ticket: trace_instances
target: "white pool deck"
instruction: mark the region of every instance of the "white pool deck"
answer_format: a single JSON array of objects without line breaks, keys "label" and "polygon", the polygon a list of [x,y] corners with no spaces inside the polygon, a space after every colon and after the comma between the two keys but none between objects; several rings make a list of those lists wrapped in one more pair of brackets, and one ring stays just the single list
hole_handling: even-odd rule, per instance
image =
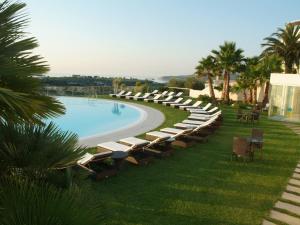
[{"label": "white pool deck", "polygon": [[103,134],[98,135],[94,135],[90,137],[82,138],[79,139],[79,144],[83,146],[89,147],[93,147],[100,143],[108,141],[116,141],[127,137],[136,136],[138,135],[154,129],[161,125],[164,122],[165,118],[163,113],[156,109],[139,104],[133,103],[124,102],[120,101],[115,101],[123,104],[127,104],[135,107],[142,111],[142,117],[135,123],[129,126],[122,128],[118,130]]}]

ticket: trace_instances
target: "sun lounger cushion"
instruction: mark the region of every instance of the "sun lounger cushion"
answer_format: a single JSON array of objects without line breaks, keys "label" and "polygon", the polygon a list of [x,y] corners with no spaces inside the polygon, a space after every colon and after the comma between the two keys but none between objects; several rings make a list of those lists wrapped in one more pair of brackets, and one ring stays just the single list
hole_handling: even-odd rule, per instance
[{"label": "sun lounger cushion", "polygon": [[176,127],[181,128],[187,129],[185,128],[195,128],[200,125],[190,124],[181,123],[177,123],[173,125]]},{"label": "sun lounger cushion", "polygon": [[143,146],[149,143],[149,141],[142,139],[134,137],[130,137],[122,139],[121,138],[120,142],[132,145],[139,146]]},{"label": "sun lounger cushion", "polygon": [[118,151],[127,152],[131,150],[132,148],[129,146],[117,143],[118,142],[107,142],[99,144],[96,146],[98,147],[112,151]]},{"label": "sun lounger cushion", "polygon": [[172,136],[170,134],[164,133],[157,131],[154,131],[146,133],[146,135],[154,136],[159,138],[162,139],[168,139]]},{"label": "sun lounger cushion", "polygon": [[104,158],[110,156],[112,153],[112,151],[104,151],[106,152],[102,152],[94,154],[89,153],[85,153],[81,159],[77,161],[77,164],[84,165],[86,164],[94,159],[100,158]]},{"label": "sun lounger cushion", "polygon": [[193,124],[198,125],[203,124],[203,121],[191,120],[183,120],[182,122],[186,124]]},{"label": "sun lounger cushion", "polygon": [[173,134],[177,134],[183,132],[183,130],[182,129],[170,128],[164,128],[159,131],[170,133]]}]

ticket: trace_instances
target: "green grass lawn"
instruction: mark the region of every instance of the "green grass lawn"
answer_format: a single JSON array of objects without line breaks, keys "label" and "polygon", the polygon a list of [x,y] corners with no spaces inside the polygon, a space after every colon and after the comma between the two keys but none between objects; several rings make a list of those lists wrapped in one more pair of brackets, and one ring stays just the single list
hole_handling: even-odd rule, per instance
[{"label": "green grass lawn", "polygon": [[[141,225],[152,224],[180,224],[184,225],[195,224],[215,225],[222,224],[259,225],[280,196],[299,159],[299,137],[279,122],[270,121],[264,115],[259,124],[252,125],[236,122],[233,109],[226,106],[223,110],[224,114],[224,121],[222,126],[214,135],[210,137],[208,143],[201,144],[185,149],[176,149],[174,156],[161,160],[156,160],[150,165],[143,167],[129,165],[116,176],[97,183],[87,179],[80,183],[80,187],[93,203],[101,205],[101,212],[104,217],[103,224],[137,224]],[[255,158],[254,162],[247,163],[231,161],[232,141],[233,136],[249,136],[252,127],[258,127],[265,130],[264,159]],[[165,113],[167,119],[163,125],[169,126],[176,122],[181,120],[186,116],[185,112],[154,104],[146,104],[154,107]],[[82,207],[90,207],[94,204],[90,204]]]}]

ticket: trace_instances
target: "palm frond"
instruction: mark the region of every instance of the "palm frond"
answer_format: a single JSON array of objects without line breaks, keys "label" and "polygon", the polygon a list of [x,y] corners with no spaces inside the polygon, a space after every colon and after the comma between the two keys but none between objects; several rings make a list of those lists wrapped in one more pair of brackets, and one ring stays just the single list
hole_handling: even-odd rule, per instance
[{"label": "palm frond", "polygon": [[60,190],[48,185],[39,183],[32,183],[32,181],[21,179],[4,179],[0,181],[0,224],[5,225],[18,225],[22,224],[39,225],[43,224],[52,225],[68,224],[77,225],[96,225],[100,223],[103,218],[99,215],[101,211],[101,207],[98,205],[91,204],[90,207],[82,207],[83,204],[87,204],[90,200],[77,190]]}]

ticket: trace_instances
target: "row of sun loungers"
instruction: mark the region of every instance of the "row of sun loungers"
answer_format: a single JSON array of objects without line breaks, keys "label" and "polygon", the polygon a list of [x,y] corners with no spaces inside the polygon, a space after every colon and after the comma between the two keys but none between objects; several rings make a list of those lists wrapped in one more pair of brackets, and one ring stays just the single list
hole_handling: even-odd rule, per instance
[{"label": "row of sun loungers", "polygon": [[[173,146],[187,147],[195,143],[200,141],[202,142],[207,140],[208,135],[212,134],[220,125],[222,117],[222,112],[216,107],[211,108],[213,104],[209,103],[202,107],[201,108],[202,101],[197,101],[191,105],[192,100],[188,99],[182,103],[183,99],[180,94],[175,98],[173,92],[170,96],[166,91],[160,94],[152,92],[150,93],[135,95],[128,95],[124,98],[137,100],[140,98],[146,101],[151,101],[176,108],[188,111],[192,113],[186,119],[179,123],[174,124],[174,127],[163,128],[158,131],[153,131],[146,133],[145,139],[133,137],[124,138],[118,141],[101,143],[97,145],[97,153],[95,154],[86,153],[76,164],[88,171],[97,179],[101,179],[108,176],[115,175],[122,165],[125,160],[137,165],[144,165],[150,163],[155,156],[160,158],[169,156],[173,154]],[[110,158],[114,162],[114,166],[100,172],[93,169],[93,165],[101,163]],[[123,96],[128,93],[121,92],[113,97]],[[159,99],[164,95],[165,99]]]},{"label": "row of sun loungers", "polygon": [[[156,102],[158,103],[168,99],[169,100],[171,100],[173,98],[177,98],[184,94],[182,93],[184,92],[179,92],[176,94],[173,92],[171,92],[165,91],[160,94],[158,94],[158,90],[154,90],[154,91],[150,93],[145,93],[143,96],[141,92],[139,92],[134,95],[133,95],[132,91],[129,91],[127,92],[123,90],[117,94],[110,94],[111,97],[122,98],[138,100],[143,100],[147,102],[152,102],[156,100],[160,100]],[[165,97],[167,99],[159,99]]]}]

